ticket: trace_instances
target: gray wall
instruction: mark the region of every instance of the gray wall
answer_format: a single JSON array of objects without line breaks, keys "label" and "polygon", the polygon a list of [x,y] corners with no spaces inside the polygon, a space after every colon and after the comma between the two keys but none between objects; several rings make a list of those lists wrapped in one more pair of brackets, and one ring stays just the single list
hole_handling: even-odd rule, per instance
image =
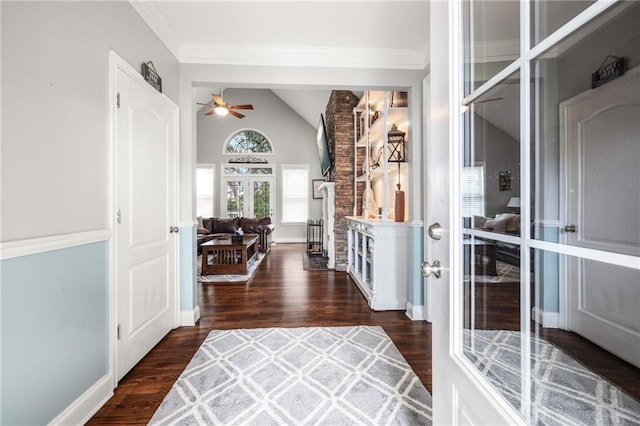
[{"label": "gray wall", "polygon": [[[501,213],[514,213],[506,205],[511,197],[519,196],[520,192],[520,146],[519,142],[495,126],[478,115],[475,115],[475,162],[485,162],[485,216],[494,216]],[[499,191],[499,171],[511,171],[512,183],[511,190]]]},{"label": "gray wall", "polygon": [[140,17],[127,2],[6,2],[2,1],[2,133],[1,186],[2,196],[0,242],[107,228],[108,186],[108,86],[108,54],[110,47],[138,70],[142,62],[152,60],[163,80],[164,92],[177,103],[178,64]]},{"label": "gray wall", "polygon": [[254,111],[240,111],[247,116],[241,120],[234,117],[204,116],[205,109],[199,112],[197,118],[197,164],[216,164],[216,195],[214,201],[214,213],[220,214],[219,192],[221,188],[221,163],[227,163],[230,159],[238,156],[222,155],[223,145],[230,136],[243,129],[254,129],[264,134],[272,144],[275,155],[265,157],[269,163],[275,165],[276,181],[275,217],[271,219],[276,226],[276,241],[306,241],[306,225],[282,224],[282,197],[281,164],[305,164],[309,166],[309,193],[310,203],[309,218],[318,219],[322,218],[322,200],[312,198],[311,179],[322,179],[319,157],[316,142],[316,129],[294,111],[269,89],[228,89],[223,92],[225,102],[232,104],[253,104]]},{"label": "gray wall", "polygon": [[[113,49],[138,70],[142,62],[153,60],[162,78],[165,94],[178,101],[178,63],[127,2],[3,2],[1,6],[2,56],[2,125],[1,187],[2,197],[0,242],[20,241],[29,246],[33,238],[77,233],[85,231],[109,231],[109,123],[108,119],[109,49]],[[1,272],[1,424],[47,424],[109,372],[108,328],[109,243],[102,242],[2,260],[0,266]]]}]

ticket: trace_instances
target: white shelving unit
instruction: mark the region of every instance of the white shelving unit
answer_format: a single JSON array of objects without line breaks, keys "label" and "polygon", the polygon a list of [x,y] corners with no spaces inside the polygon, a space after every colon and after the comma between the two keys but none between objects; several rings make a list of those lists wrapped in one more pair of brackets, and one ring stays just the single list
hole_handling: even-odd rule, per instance
[{"label": "white shelving unit", "polygon": [[[354,157],[354,168],[356,175],[354,186],[354,215],[359,213],[359,205],[363,205],[362,212],[364,216],[363,194],[370,185],[373,193],[377,211],[367,211],[367,218],[378,219],[384,222],[393,220],[394,196],[399,175],[402,188],[405,192],[408,188],[408,163],[388,163],[390,152],[387,139],[387,135],[395,123],[399,130],[405,132],[405,142],[409,144],[409,115],[407,106],[395,106],[393,102],[393,96],[401,92],[406,100],[406,92],[376,91],[366,91],[358,104],[354,109],[354,131],[356,138]],[[405,216],[408,211],[408,198],[405,196]]]},{"label": "white shelving unit", "polygon": [[[405,141],[409,144],[409,133],[408,110],[407,106],[395,106],[391,98],[399,92],[379,91],[367,91],[354,109],[355,150],[354,168],[356,175],[354,186],[354,216],[347,217],[348,243],[348,272],[366,299],[373,310],[406,310],[407,292],[407,258],[409,239],[409,228],[407,222],[394,222],[394,205],[396,185],[399,178],[403,190],[408,190],[408,163],[388,163],[390,151],[387,136],[394,124],[405,133]],[[375,209],[368,210],[363,202],[363,195],[370,184],[375,202]],[[408,212],[408,197],[405,197],[404,211]],[[357,216],[360,204],[362,207],[362,216]]]},{"label": "white shelving unit", "polygon": [[368,302],[371,309],[376,310],[405,310],[407,301],[407,258],[409,239],[409,228],[404,222],[387,222],[367,220],[357,217],[347,217],[348,243],[348,272]]}]

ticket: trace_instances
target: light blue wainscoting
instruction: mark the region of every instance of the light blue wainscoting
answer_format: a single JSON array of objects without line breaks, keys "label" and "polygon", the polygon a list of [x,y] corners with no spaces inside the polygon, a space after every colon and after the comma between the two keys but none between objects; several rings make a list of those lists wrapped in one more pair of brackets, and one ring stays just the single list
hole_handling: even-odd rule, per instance
[{"label": "light blue wainscoting", "polygon": [[108,242],[100,242],[3,260],[0,265],[1,295],[1,408],[0,425],[43,425],[51,421],[107,373],[109,368],[108,329]]},{"label": "light blue wainscoting", "polygon": [[414,312],[407,312],[411,318],[415,320],[422,319],[422,312],[425,301],[423,278],[421,274],[421,264],[424,257],[424,227],[422,222],[409,223],[410,234],[408,267],[407,276],[409,281],[407,299]]},{"label": "light blue wainscoting", "polygon": [[197,255],[195,243],[196,241],[196,228],[192,226],[190,227],[181,227],[180,232],[180,311],[184,312],[192,312],[198,303],[197,298],[197,284],[196,277],[197,267],[196,263]]}]

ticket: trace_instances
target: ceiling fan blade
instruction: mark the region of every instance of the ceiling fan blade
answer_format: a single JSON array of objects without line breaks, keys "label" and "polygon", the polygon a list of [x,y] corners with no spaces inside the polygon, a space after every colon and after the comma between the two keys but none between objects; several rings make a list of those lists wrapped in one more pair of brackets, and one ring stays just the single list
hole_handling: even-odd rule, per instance
[{"label": "ceiling fan blade", "polygon": [[254,109],[252,105],[250,104],[245,104],[241,105],[232,105],[228,108],[231,109],[239,109],[248,110],[252,110]]},{"label": "ceiling fan blade", "polygon": [[197,102],[197,105],[208,106],[212,105],[209,103],[201,103]]},{"label": "ceiling fan blade", "polygon": [[211,110],[204,114],[205,115],[209,116],[210,115],[215,115],[215,111],[216,110],[212,109]]},{"label": "ceiling fan blade", "polygon": [[220,95],[216,95],[212,94],[211,95],[213,99],[216,104],[221,105],[224,103],[222,97]]},{"label": "ceiling fan blade", "polygon": [[229,110],[229,114],[241,119],[245,117],[245,115],[244,115],[232,110]]}]

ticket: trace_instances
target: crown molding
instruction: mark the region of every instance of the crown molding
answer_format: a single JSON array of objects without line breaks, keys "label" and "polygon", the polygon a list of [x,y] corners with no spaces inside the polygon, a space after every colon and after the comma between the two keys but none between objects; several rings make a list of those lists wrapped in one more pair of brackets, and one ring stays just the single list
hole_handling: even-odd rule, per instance
[{"label": "crown molding", "polygon": [[129,0],[129,2],[135,10],[179,62],[180,56],[180,50],[182,43],[178,36],[173,30],[157,7],[153,2],[134,0]]},{"label": "crown molding", "polygon": [[425,54],[425,50],[393,49],[379,49],[320,47],[263,46],[251,45],[220,45],[193,43],[185,43],[180,50],[179,62],[184,63],[191,63],[233,65],[272,66],[302,66],[356,68],[407,69],[424,69],[428,58]]}]

